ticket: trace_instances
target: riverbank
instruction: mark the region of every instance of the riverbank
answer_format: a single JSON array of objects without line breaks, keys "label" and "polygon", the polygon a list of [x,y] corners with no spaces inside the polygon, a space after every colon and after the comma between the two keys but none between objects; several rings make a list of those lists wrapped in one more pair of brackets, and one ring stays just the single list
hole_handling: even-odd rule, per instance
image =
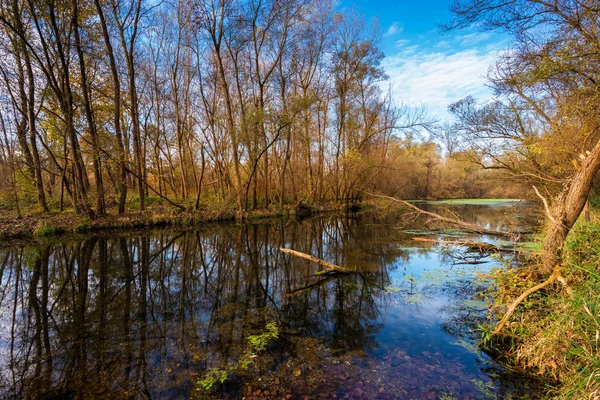
[{"label": "riverbank", "polygon": [[[569,236],[564,262],[560,270],[567,284],[557,283],[533,294],[523,302],[504,329],[502,336],[493,339],[486,347],[496,356],[515,368],[537,374],[548,382],[548,398],[569,399],[600,399],[600,205],[597,201],[593,208],[591,221],[579,221]],[[499,311],[528,288],[535,286],[536,261],[532,260],[528,266],[498,270],[494,275],[496,288],[491,295],[495,300],[492,311]],[[493,324],[482,328],[483,333],[493,328]]]},{"label": "riverbank", "polygon": [[[116,210],[111,210],[106,215],[91,219],[72,211],[41,213],[33,211],[18,217],[13,210],[3,210],[0,214],[0,240],[17,239],[54,236],[69,233],[80,233],[116,229],[128,229],[150,227],[185,227],[197,225],[203,223],[239,220],[251,221],[265,218],[303,216],[314,214],[345,211],[347,207],[345,203],[336,203],[332,202],[314,205],[287,205],[249,211],[241,215],[233,208],[221,208],[183,211],[166,205],[159,204],[147,206],[145,211],[137,211],[129,210],[122,214],[118,214]],[[361,207],[369,207],[364,203]]]},{"label": "riverbank", "polygon": [[[191,205],[185,210],[173,207],[156,197],[148,197],[145,211],[136,210],[138,203],[134,200],[129,202],[126,213],[118,214],[116,208],[110,209],[106,215],[91,219],[84,215],[75,213],[72,209],[42,213],[33,205],[21,211],[21,216],[17,216],[17,210],[12,207],[0,207],[0,240],[55,236],[68,233],[81,233],[114,229],[129,229],[149,227],[179,227],[192,226],[202,223],[232,221],[248,221],[279,217],[305,217],[312,214],[347,211],[347,203],[334,202],[306,205],[302,203],[271,206],[267,209],[247,211],[240,215],[233,205],[227,206],[220,205],[207,206],[195,211]],[[439,201],[409,200],[409,202],[448,205],[481,205],[516,204],[522,201],[517,199],[452,199]],[[353,211],[372,207],[387,208],[376,202],[364,201],[360,205],[352,204]]]},{"label": "riverbank", "polygon": [[[0,240],[53,236],[69,233],[81,233],[114,229],[130,229],[148,227],[165,227],[192,226],[202,223],[232,221],[236,220],[249,221],[267,218],[300,216],[304,217],[314,214],[347,211],[348,205],[343,202],[329,202],[307,205],[303,203],[271,206],[267,209],[247,211],[240,215],[234,206],[217,205],[196,210],[191,206],[185,211],[171,206],[156,197],[148,197],[145,211],[136,211],[138,203],[134,200],[128,204],[128,210],[122,214],[118,214],[116,208],[109,210],[106,215],[91,219],[70,209],[62,212],[54,211],[42,213],[33,206],[22,211],[19,218],[16,209],[10,207],[0,208]],[[518,199],[449,199],[436,201],[410,200],[408,202],[448,205],[512,205],[523,201]],[[364,201],[360,205],[352,203],[353,211],[373,207],[386,208],[375,202]]]}]

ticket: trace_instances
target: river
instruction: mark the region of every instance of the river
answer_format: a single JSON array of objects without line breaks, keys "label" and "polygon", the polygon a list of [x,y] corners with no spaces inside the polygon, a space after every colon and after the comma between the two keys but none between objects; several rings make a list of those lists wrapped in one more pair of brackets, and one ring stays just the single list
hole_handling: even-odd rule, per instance
[{"label": "river", "polygon": [[[337,216],[324,215],[302,220],[282,219],[245,224],[223,223],[186,230],[161,229],[69,236],[2,246],[0,253],[0,398],[296,398],[467,399],[536,398],[535,384],[529,379],[503,368],[478,348],[478,324],[486,321],[487,300],[476,295],[491,283],[481,276],[502,262],[493,257],[465,257],[458,247],[444,248],[437,244],[412,241],[414,235],[447,240],[465,235],[452,229],[426,232],[420,221],[406,215],[369,212]],[[453,206],[453,210],[465,220],[496,229],[514,229],[527,223],[528,208],[511,202],[493,204]],[[279,251],[281,247],[290,248],[357,271],[348,275],[314,276],[323,267]]]}]

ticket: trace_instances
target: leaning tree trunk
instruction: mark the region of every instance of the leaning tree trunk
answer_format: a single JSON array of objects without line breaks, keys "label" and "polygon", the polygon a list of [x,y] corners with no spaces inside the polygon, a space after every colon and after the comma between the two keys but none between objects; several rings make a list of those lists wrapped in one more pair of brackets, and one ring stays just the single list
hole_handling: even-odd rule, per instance
[{"label": "leaning tree trunk", "polygon": [[551,213],[547,210],[548,216],[551,220],[551,224],[543,243],[542,259],[543,263],[543,271],[546,275],[552,273],[554,267],[562,262],[562,252],[568,235],[571,229],[579,217],[586,203],[592,184],[593,179],[600,169],[600,142],[598,142],[592,151],[582,162],[581,166],[570,180],[557,199],[553,212]]}]

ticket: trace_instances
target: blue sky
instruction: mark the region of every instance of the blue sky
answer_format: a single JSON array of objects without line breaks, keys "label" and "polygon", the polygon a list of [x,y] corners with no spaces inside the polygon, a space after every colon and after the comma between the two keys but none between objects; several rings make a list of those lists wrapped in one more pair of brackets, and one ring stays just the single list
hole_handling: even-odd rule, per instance
[{"label": "blue sky", "polygon": [[490,89],[486,87],[486,75],[499,53],[508,48],[509,42],[506,36],[495,33],[478,31],[474,29],[462,30],[445,33],[440,32],[438,24],[449,22],[453,16],[449,10],[452,0],[385,0],[381,1],[365,0],[343,0],[337,5],[341,8],[354,8],[368,18],[378,17],[383,39],[382,46],[386,56],[382,64],[390,78],[394,97],[397,103],[413,106],[425,105],[431,115],[442,121],[449,118],[446,106],[471,94],[483,100],[490,99],[492,95]]}]

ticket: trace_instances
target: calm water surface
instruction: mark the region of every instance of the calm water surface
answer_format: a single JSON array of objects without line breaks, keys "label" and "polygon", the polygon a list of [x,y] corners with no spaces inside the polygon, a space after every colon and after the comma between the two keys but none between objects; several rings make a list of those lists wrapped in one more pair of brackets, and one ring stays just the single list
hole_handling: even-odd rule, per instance
[{"label": "calm water surface", "polygon": [[[461,264],[454,251],[410,239],[424,228],[407,217],[365,213],[343,216],[322,216],[300,221],[293,219],[246,225],[225,224],[185,231],[161,230],[93,235],[0,248],[0,398],[343,398],[470,399],[527,398],[535,394],[529,381],[502,369],[485,354],[478,351],[476,325],[485,320],[486,305],[472,296],[488,284],[476,276],[498,264],[493,258],[482,264]],[[455,206],[464,219],[494,228],[516,228],[525,212],[520,206]],[[358,271],[348,276],[314,276],[322,267],[280,252],[281,247],[291,248]],[[259,352],[249,344],[249,337],[264,337],[265,349]],[[198,383],[208,376],[217,382],[208,391]],[[277,340],[265,335],[267,325],[276,326]],[[430,238],[451,238],[456,232],[437,232]],[[220,384],[218,377],[228,378]]]}]

